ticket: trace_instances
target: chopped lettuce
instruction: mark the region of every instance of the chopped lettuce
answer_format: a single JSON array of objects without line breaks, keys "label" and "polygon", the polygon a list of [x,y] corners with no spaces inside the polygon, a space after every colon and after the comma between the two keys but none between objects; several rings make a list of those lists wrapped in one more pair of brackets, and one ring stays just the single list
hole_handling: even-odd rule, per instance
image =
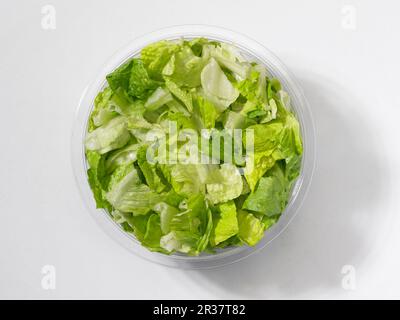
[{"label": "chopped lettuce", "polygon": [[221,112],[228,108],[239,96],[239,92],[228,79],[227,77],[218,64],[215,59],[211,58],[209,62],[203,69],[201,73],[201,85],[206,99],[210,100],[215,106],[219,112]]},{"label": "chopped lettuce", "polygon": [[238,212],[238,218],[239,230],[238,235],[241,240],[245,243],[251,246],[255,245],[263,238],[264,234],[265,227],[261,219],[257,217],[253,214],[249,212],[243,211]]},{"label": "chopped lettuce", "polygon": [[116,209],[123,212],[130,212],[134,215],[148,214],[154,205],[163,200],[163,196],[154,191],[148,186],[142,183],[136,169],[132,167],[130,171],[106,193],[106,198],[111,205]]},{"label": "chopped lettuce", "polygon": [[190,87],[194,88],[200,85],[200,75],[205,64],[204,59],[195,55],[190,47],[184,45],[179,51],[172,55],[169,61],[164,68],[162,74],[163,72],[164,77],[168,78],[179,86],[183,86]]},{"label": "chopped lettuce", "polygon": [[129,130],[128,132],[126,118],[122,116],[119,116],[109,121],[106,125],[97,128],[89,133],[86,138],[85,145],[87,150],[96,151],[100,153],[100,154],[104,154],[112,150],[117,149],[122,147],[129,141],[130,137]]},{"label": "chopped lettuce", "polygon": [[242,208],[251,211],[259,212],[268,216],[273,216],[281,213],[286,205],[287,199],[288,187],[286,183],[286,178],[279,164],[276,164],[272,169],[268,171],[267,176],[261,177],[257,187],[247,198],[244,203]]},{"label": "chopped lettuce", "polygon": [[239,230],[235,203],[232,201],[228,201],[230,202],[223,203],[218,206],[218,211],[213,217],[214,224],[210,240],[211,244],[215,246],[237,234]]},{"label": "chopped lettuce", "polygon": [[219,176],[213,178],[218,181],[207,184],[208,200],[213,204],[220,203],[235,199],[240,196],[243,188],[243,182],[240,174],[237,168],[232,164],[226,163],[220,166],[222,167],[214,174]]},{"label": "chopped lettuce", "polygon": [[158,80],[162,80],[162,72],[165,66],[171,58],[173,53],[179,50],[179,45],[171,41],[159,41],[151,44],[142,49],[141,54],[141,58],[144,64],[150,75],[154,78]]},{"label": "chopped lettuce", "polygon": [[87,176],[97,208],[105,209],[110,216],[124,231],[132,234],[149,250],[166,254],[178,253],[194,256],[207,252],[212,253],[227,247],[246,245],[254,247],[263,237],[265,232],[277,222],[290,199],[292,187],[300,173],[303,149],[300,124],[292,112],[289,95],[284,91],[278,79],[270,78],[265,66],[244,58],[240,50],[233,45],[203,38],[195,38],[188,40],[164,40],[147,45],[138,56],[123,63],[106,77],[108,86],[96,95],[88,122],[85,140],[85,153],[88,167]]}]

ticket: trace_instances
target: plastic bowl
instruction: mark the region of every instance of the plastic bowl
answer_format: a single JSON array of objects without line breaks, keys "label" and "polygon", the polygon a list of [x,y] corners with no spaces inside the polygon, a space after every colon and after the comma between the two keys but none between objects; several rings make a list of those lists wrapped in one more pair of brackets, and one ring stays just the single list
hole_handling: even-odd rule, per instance
[{"label": "plastic bowl", "polygon": [[[312,176],[315,159],[315,146],[314,127],[311,113],[301,89],[283,63],[272,53],[261,44],[239,33],[218,27],[199,25],[185,25],[166,28],[145,35],[135,39],[116,53],[99,72],[96,78],[84,91],[79,104],[73,128],[72,141],[72,163],[77,183],[84,201],[92,216],[105,232],[130,251],[148,260],[167,266],[190,269],[204,269],[218,267],[238,261],[263,248],[279,235],[288,225],[298,211],[307,192]],[[106,75],[130,58],[137,56],[142,48],[151,43],[164,39],[194,38],[201,37],[234,44],[246,58],[264,64],[271,75],[280,80],[283,87],[291,97],[293,111],[300,123],[304,147],[301,170],[300,174],[292,190],[288,205],[276,224],[265,232],[264,238],[254,247],[243,246],[222,249],[214,254],[202,254],[195,257],[178,254],[167,255],[148,251],[134,236],[127,233],[116,223],[112,219],[104,209],[96,209],[95,202],[87,178],[87,165],[84,152],[84,141],[86,134],[89,115],[92,109],[95,96],[106,84]]]}]

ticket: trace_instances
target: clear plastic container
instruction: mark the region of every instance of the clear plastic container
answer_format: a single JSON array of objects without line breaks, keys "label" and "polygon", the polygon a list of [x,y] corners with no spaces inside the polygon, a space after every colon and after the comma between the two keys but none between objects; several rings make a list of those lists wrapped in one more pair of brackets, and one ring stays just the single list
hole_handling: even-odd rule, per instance
[{"label": "clear plastic container", "polygon": [[[86,206],[93,217],[106,233],[130,251],[148,260],[167,266],[190,269],[202,269],[218,267],[238,261],[263,248],[278,236],[288,225],[299,209],[306,194],[311,181],[315,159],[315,140],[312,116],[303,93],[294,78],[279,59],[261,44],[239,33],[218,27],[199,25],[186,25],[166,28],[145,35],[135,39],[116,53],[104,66],[90,85],[85,89],[80,101],[73,128],[72,141],[72,163],[77,183]],[[288,205],[277,223],[265,232],[264,238],[254,247],[243,246],[223,249],[214,254],[205,254],[195,257],[178,254],[167,255],[148,251],[134,236],[124,232],[120,226],[112,220],[107,212],[101,209],[96,209],[95,202],[87,178],[87,165],[84,152],[84,141],[86,134],[89,115],[93,107],[94,98],[106,85],[106,75],[130,58],[138,55],[143,47],[151,43],[164,39],[177,39],[182,38],[189,39],[197,37],[202,37],[232,44],[238,48],[246,58],[265,65],[271,75],[280,80],[283,87],[289,94],[291,98],[293,111],[300,123],[304,147],[301,171],[300,175],[293,188]]]}]

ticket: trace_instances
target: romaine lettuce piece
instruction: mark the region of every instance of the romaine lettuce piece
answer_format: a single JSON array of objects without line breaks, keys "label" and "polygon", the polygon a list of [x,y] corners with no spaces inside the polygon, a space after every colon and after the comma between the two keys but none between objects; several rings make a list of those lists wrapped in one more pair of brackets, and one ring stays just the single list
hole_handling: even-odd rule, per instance
[{"label": "romaine lettuce piece", "polygon": [[229,129],[244,129],[248,127],[257,123],[256,121],[249,118],[245,116],[238,112],[230,111],[229,109],[225,111],[223,122],[224,126],[224,128]]},{"label": "romaine lettuce piece", "polygon": [[150,188],[158,193],[162,192],[166,189],[166,185],[163,183],[161,178],[158,174],[156,169],[156,165],[154,164],[149,163],[146,158],[147,148],[147,146],[143,146],[138,150],[137,157],[137,162],[139,167],[145,178],[147,184]]},{"label": "romaine lettuce piece", "polygon": [[180,212],[164,206],[164,210],[166,219],[162,222],[163,230],[167,230],[169,231],[161,240],[161,247],[170,252],[175,251],[196,255],[205,249],[208,243],[212,228],[212,218],[210,210],[207,208],[204,196],[198,195],[190,198],[187,203],[187,210]]},{"label": "romaine lettuce piece", "polygon": [[107,170],[107,172],[111,172],[113,171],[119,166],[131,164],[137,160],[137,152],[140,146],[140,145],[136,143],[132,143],[120,149],[113,151],[107,158],[105,162],[105,166]]},{"label": "romaine lettuce piece", "polygon": [[89,125],[89,132],[94,130],[95,128],[107,123],[111,119],[118,115],[118,114],[114,109],[109,107],[111,98],[113,94],[112,89],[108,87],[100,92],[96,97],[94,103],[94,108],[91,114]]},{"label": "romaine lettuce piece", "polygon": [[157,80],[162,80],[162,71],[170,59],[173,54],[179,50],[180,45],[176,43],[171,41],[167,41],[163,40],[149,45],[142,49],[141,54],[141,58],[149,73],[151,77]]},{"label": "romaine lettuce piece", "polygon": [[214,204],[228,201],[239,197],[242,191],[243,185],[242,179],[240,174],[237,168],[233,164],[227,163],[223,163],[218,173],[219,177],[217,178],[220,182],[216,182],[207,184],[207,198]]},{"label": "romaine lettuce piece", "polygon": [[131,137],[127,128],[126,118],[122,116],[119,116],[109,121],[106,125],[99,127],[86,135],[85,146],[87,150],[96,151],[101,154],[103,154],[115,149],[122,147],[128,142]]},{"label": "romaine lettuce piece", "polygon": [[161,202],[156,204],[153,208],[154,211],[160,215],[161,228],[164,235],[165,234],[169,233],[171,229],[170,225],[172,220],[179,212],[179,210],[175,207],[168,204],[164,202]]},{"label": "romaine lettuce piece", "polygon": [[189,254],[193,251],[197,244],[199,240],[199,236],[188,231],[171,231],[171,232],[161,237],[160,242],[160,246],[168,252],[172,252],[175,251],[183,253],[187,253]]},{"label": "romaine lettuce piece", "polygon": [[106,76],[107,81],[109,86],[112,90],[114,93],[118,88],[122,88],[124,91],[128,92],[131,73],[132,67],[135,62],[133,61],[135,60],[131,60],[119,66],[116,70]]},{"label": "romaine lettuce piece", "polygon": [[264,68],[260,68],[256,65],[251,72],[249,77],[240,82],[236,85],[241,95],[247,99],[246,103],[244,104],[243,109],[239,112],[243,115],[248,115],[250,118],[263,117],[264,120],[267,113],[271,119],[273,119],[271,111],[271,108],[268,103],[267,94],[266,76],[266,72]]},{"label": "romaine lettuce piece", "polygon": [[193,88],[200,85],[200,75],[204,66],[207,61],[195,55],[189,46],[183,45],[180,50],[172,55],[169,61],[164,68],[162,74],[166,77],[179,86],[184,86]]},{"label": "romaine lettuce piece", "polygon": [[264,230],[268,230],[270,228],[278,221],[280,215],[272,216],[272,217],[264,215],[262,217],[262,222],[264,226]]},{"label": "romaine lettuce piece", "polygon": [[276,164],[272,170],[268,171],[267,176],[261,178],[257,187],[247,198],[243,205],[243,209],[260,213],[268,216],[272,216],[280,214],[286,206],[288,197],[288,185],[283,172],[279,164]]},{"label": "romaine lettuce piece", "polygon": [[279,138],[284,127],[281,122],[274,122],[276,123],[263,124],[259,124],[248,127],[247,129],[253,130],[253,134],[249,135],[245,134],[243,137],[244,145],[253,145],[253,150],[249,151],[247,155],[248,157],[245,170],[245,176],[251,190],[254,190],[258,181],[265,173],[269,169],[274,165],[275,159],[272,155],[278,146],[280,141]]},{"label": "romaine lettuce piece", "polygon": [[223,112],[227,108],[237,99],[239,95],[239,91],[234,87],[227,77],[218,64],[215,59],[211,58],[209,62],[203,69],[201,73],[201,85],[206,99],[212,102],[218,110],[219,112]]},{"label": "romaine lettuce piece", "polygon": [[107,75],[107,80],[110,87],[114,92],[121,88],[124,91],[128,93],[131,97],[142,99],[147,97],[158,87],[158,83],[150,78],[141,59],[132,59],[125,63],[118,68],[113,72]]},{"label": "romaine lettuce piece", "polygon": [[205,55],[209,55],[218,61],[219,64],[228,69],[238,76],[242,79],[247,78],[250,68],[250,63],[244,60],[236,48],[226,43],[222,43],[218,45],[209,45],[205,46],[203,50],[206,51]]},{"label": "romaine lettuce piece", "polygon": [[158,87],[147,100],[145,104],[146,109],[151,111],[155,110],[173,100],[173,98],[169,91],[161,87]]},{"label": "romaine lettuce piece", "polygon": [[174,82],[166,78],[165,82],[166,86],[171,93],[179,100],[184,104],[189,112],[193,112],[193,106],[192,97],[191,93],[187,90],[181,88]]},{"label": "romaine lettuce piece", "polygon": [[139,59],[132,59],[132,65],[131,72],[129,80],[129,87],[127,92],[133,97],[140,98],[138,99],[143,99],[149,96],[159,85],[159,83],[151,79],[150,78],[144,66],[142,61]]},{"label": "romaine lettuce piece", "polygon": [[143,237],[142,244],[148,248],[152,251],[162,252],[164,253],[166,252],[160,245],[161,238],[163,235],[161,228],[160,221],[160,216],[156,214],[151,214],[148,219],[146,227],[146,232],[145,232]]},{"label": "romaine lettuce piece", "polygon": [[251,213],[241,210],[238,214],[238,220],[239,230],[238,235],[241,240],[248,245],[253,246],[257,244],[264,236],[264,225],[261,220]]},{"label": "romaine lettuce piece", "polygon": [[135,215],[139,215],[148,213],[152,209],[154,205],[163,200],[163,196],[150,189],[149,187],[141,182],[136,170],[132,167],[131,171],[116,184],[106,193],[106,198],[113,207],[114,208],[123,212],[131,212]]},{"label": "romaine lettuce piece", "polygon": [[234,201],[228,201],[228,202],[221,204],[217,207],[219,211],[213,216],[214,224],[213,229],[211,234],[210,243],[215,246],[224,241],[237,234],[239,229],[238,224],[236,211],[236,207]]},{"label": "romaine lettuce piece", "polygon": [[210,102],[205,99],[201,96],[197,96],[194,106],[194,112],[197,118],[201,124],[201,129],[205,128],[207,129],[211,129],[215,127],[215,122],[219,115],[214,105]]},{"label": "romaine lettuce piece", "polygon": [[87,171],[88,181],[93,193],[97,208],[104,208],[110,211],[111,210],[111,206],[108,202],[105,196],[105,191],[103,187],[105,184],[104,182],[106,173],[105,164],[104,166],[105,157],[94,151],[86,150],[86,157],[89,167]]},{"label": "romaine lettuce piece", "polygon": [[208,165],[198,164],[183,164],[179,163],[175,165],[164,165],[160,166],[161,169],[164,175],[172,186],[176,193],[185,196],[190,196],[194,194],[205,193],[205,185],[207,181],[210,169]]}]

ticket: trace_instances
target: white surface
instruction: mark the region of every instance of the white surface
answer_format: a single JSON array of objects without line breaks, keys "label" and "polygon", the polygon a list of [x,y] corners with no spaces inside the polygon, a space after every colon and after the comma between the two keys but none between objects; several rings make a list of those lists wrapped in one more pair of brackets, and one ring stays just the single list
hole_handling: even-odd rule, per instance
[{"label": "white surface", "polygon": [[[360,1],[188,1],[8,1],[0,2],[0,97],[2,113],[0,131],[1,158],[0,163],[0,298],[178,298],[400,298],[400,218],[399,214],[400,174],[399,122],[400,116],[399,81],[400,61],[398,2]],[[317,166],[310,192],[299,214],[285,232],[262,252],[234,265],[211,271],[181,271],[152,264],[127,252],[100,230],[86,210],[76,188],[70,163],[70,136],[75,109],[82,91],[101,65],[120,47],[136,36],[167,26],[187,23],[214,24],[242,32],[264,44],[279,56],[298,78],[308,98],[315,117],[317,140]],[[55,5],[57,26],[55,30],[43,30],[41,8],[47,4]],[[44,290],[41,285],[43,265],[54,265],[56,269],[56,290]],[[356,291],[343,290],[341,269],[345,265],[353,265],[356,271]],[[353,5],[357,15],[356,27],[353,31],[342,27],[343,5]]]}]

